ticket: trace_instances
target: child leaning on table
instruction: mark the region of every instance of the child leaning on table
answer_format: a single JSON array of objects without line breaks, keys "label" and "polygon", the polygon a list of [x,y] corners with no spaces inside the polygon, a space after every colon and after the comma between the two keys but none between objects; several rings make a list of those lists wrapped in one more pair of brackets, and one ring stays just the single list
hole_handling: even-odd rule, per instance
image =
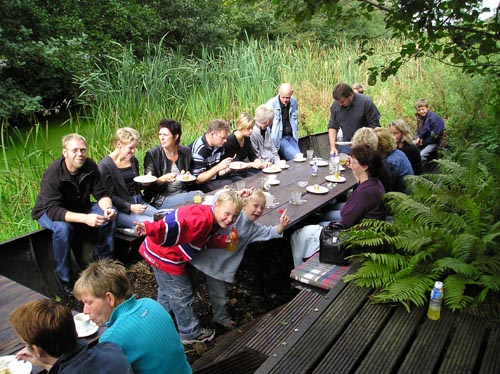
[{"label": "child leaning on table", "polygon": [[194,267],[205,274],[207,280],[213,312],[213,318],[215,322],[230,330],[236,328],[236,323],[232,321],[227,309],[228,300],[226,283],[233,283],[235,274],[240,264],[248,244],[257,241],[263,241],[282,237],[283,232],[290,220],[285,209],[279,219],[279,224],[275,226],[264,226],[254,222],[264,213],[266,198],[262,191],[255,191],[248,197],[244,199],[242,211],[233,226],[238,230],[238,245],[237,250],[231,251],[225,248],[210,248],[202,252],[190,262]]}]

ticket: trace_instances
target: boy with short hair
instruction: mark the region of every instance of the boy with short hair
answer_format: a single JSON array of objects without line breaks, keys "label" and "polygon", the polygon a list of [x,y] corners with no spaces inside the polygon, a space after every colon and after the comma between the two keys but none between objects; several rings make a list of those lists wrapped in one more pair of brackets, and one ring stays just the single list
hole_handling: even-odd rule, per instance
[{"label": "boy with short hair", "polygon": [[201,253],[204,246],[217,247],[225,246],[226,235],[215,235],[219,229],[225,229],[232,225],[240,213],[242,206],[242,200],[236,191],[225,190],[217,196],[214,206],[206,205],[192,205],[180,207],[167,215],[161,220],[154,222],[135,223],[138,234],[147,236],[139,250],[146,261],[152,266],[158,286],[158,302],[164,306],[168,311],[172,310],[175,316],[180,336],[183,344],[190,344],[211,341],[216,333],[213,329],[207,329],[199,327],[199,320],[193,308],[194,294],[189,276],[186,272],[186,263]]},{"label": "boy with short hair", "polygon": [[420,99],[415,102],[417,130],[414,143],[419,147],[422,163],[426,162],[432,152],[436,151],[440,143],[441,137],[443,136],[445,124],[443,120],[435,113],[429,110],[429,105],[427,99]]},{"label": "boy with short hair", "polygon": [[200,253],[191,263],[196,269],[206,274],[207,284],[209,289],[214,321],[229,330],[235,329],[236,325],[229,315],[227,308],[228,300],[226,283],[233,283],[235,274],[241,262],[246,249],[249,244],[256,241],[263,241],[282,237],[283,232],[290,221],[286,210],[280,215],[280,223],[275,226],[264,226],[255,222],[264,212],[266,201],[266,195],[261,191],[255,191],[248,197],[244,199],[242,211],[233,226],[238,230],[238,247],[236,251],[231,251],[225,248],[210,248]]}]

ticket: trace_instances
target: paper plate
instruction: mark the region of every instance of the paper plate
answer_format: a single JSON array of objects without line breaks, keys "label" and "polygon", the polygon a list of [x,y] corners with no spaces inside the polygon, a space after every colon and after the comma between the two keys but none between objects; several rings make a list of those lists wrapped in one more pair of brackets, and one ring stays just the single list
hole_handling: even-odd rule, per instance
[{"label": "paper plate", "polygon": [[282,171],[282,169],[274,165],[272,166],[271,166],[262,170],[265,173],[277,173]]},{"label": "paper plate", "polygon": [[235,170],[241,170],[247,168],[247,163],[245,162],[239,161],[235,161],[230,163],[229,168]]},{"label": "paper plate", "polygon": [[304,162],[308,159],[304,157],[300,159],[296,158],[294,158],[293,161],[298,162]]},{"label": "paper plate", "polygon": [[326,187],[318,185],[307,186],[306,189],[307,191],[314,194],[324,194],[329,192],[329,189]]},{"label": "paper plate", "polygon": [[350,145],[351,143],[351,141],[341,141],[339,142],[335,142],[335,144],[340,145]]},{"label": "paper plate", "polygon": [[328,161],[324,160],[314,160],[309,162],[310,165],[313,165],[314,162],[316,162],[316,165],[319,167],[324,166],[328,166]]},{"label": "paper plate", "polygon": [[144,184],[151,183],[155,182],[157,179],[157,177],[152,175],[141,175],[143,176],[138,176],[134,178],[134,181],[138,183]]},{"label": "paper plate", "polygon": [[186,182],[190,182],[196,180],[196,177],[190,174],[178,174],[176,178],[177,181]]},{"label": "paper plate", "polygon": [[326,180],[330,182],[338,183],[342,183],[346,181],[346,178],[342,176],[339,177],[339,179],[335,179],[333,175],[329,175],[325,177]]},{"label": "paper plate", "polygon": [[14,355],[8,355],[10,356],[6,356],[0,357],[0,362],[5,363],[7,363],[7,366],[10,372],[10,374],[27,374],[31,373],[32,369],[32,365],[30,362],[17,360]]}]

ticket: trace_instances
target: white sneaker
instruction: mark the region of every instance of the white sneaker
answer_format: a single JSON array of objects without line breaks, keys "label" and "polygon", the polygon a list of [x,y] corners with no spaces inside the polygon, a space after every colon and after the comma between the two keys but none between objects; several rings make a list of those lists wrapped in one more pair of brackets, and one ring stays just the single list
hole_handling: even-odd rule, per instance
[{"label": "white sneaker", "polygon": [[181,339],[183,345],[188,345],[196,343],[203,343],[211,341],[214,338],[215,334],[215,330],[202,328],[200,333],[196,338],[188,339]]}]

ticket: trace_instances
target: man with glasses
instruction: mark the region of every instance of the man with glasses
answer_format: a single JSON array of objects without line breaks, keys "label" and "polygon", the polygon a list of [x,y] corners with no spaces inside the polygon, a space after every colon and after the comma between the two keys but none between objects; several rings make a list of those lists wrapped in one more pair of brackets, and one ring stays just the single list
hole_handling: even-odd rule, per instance
[{"label": "man with glasses", "polygon": [[196,183],[202,188],[204,192],[209,192],[242,179],[242,177],[231,173],[230,164],[233,160],[235,155],[224,155],[224,144],[230,131],[230,125],[224,120],[220,119],[216,119],[209,122],[207,132],[197,139],[191,145],[192,156],[191,173],[197,177]]},{"label": "man with glasses", "polygon": [[[37,221],[43,227],[52,231],[52,236],[54,255],[56,262],[56,275],[66,296],[72,295],[73,281],[71,258],[71,247],[81,246],[81,240],[75,240],[76,234],[85,225],[89,227],[98,228],[98,234],[96,246],[96,255],[101,258],[109,258],[113,257],[114,241],[114,235],[117,213],[107,192],[101,181],[99,170],[95,162],[87,157],[87,147],[85,139],[80,134],[70,134],[63,137],[62,142],[62,156],[49,165],[42,179],[40,192],[32,212],[32,218]],[[90,194],[96,199],[97,203],[90,202]]]}]

